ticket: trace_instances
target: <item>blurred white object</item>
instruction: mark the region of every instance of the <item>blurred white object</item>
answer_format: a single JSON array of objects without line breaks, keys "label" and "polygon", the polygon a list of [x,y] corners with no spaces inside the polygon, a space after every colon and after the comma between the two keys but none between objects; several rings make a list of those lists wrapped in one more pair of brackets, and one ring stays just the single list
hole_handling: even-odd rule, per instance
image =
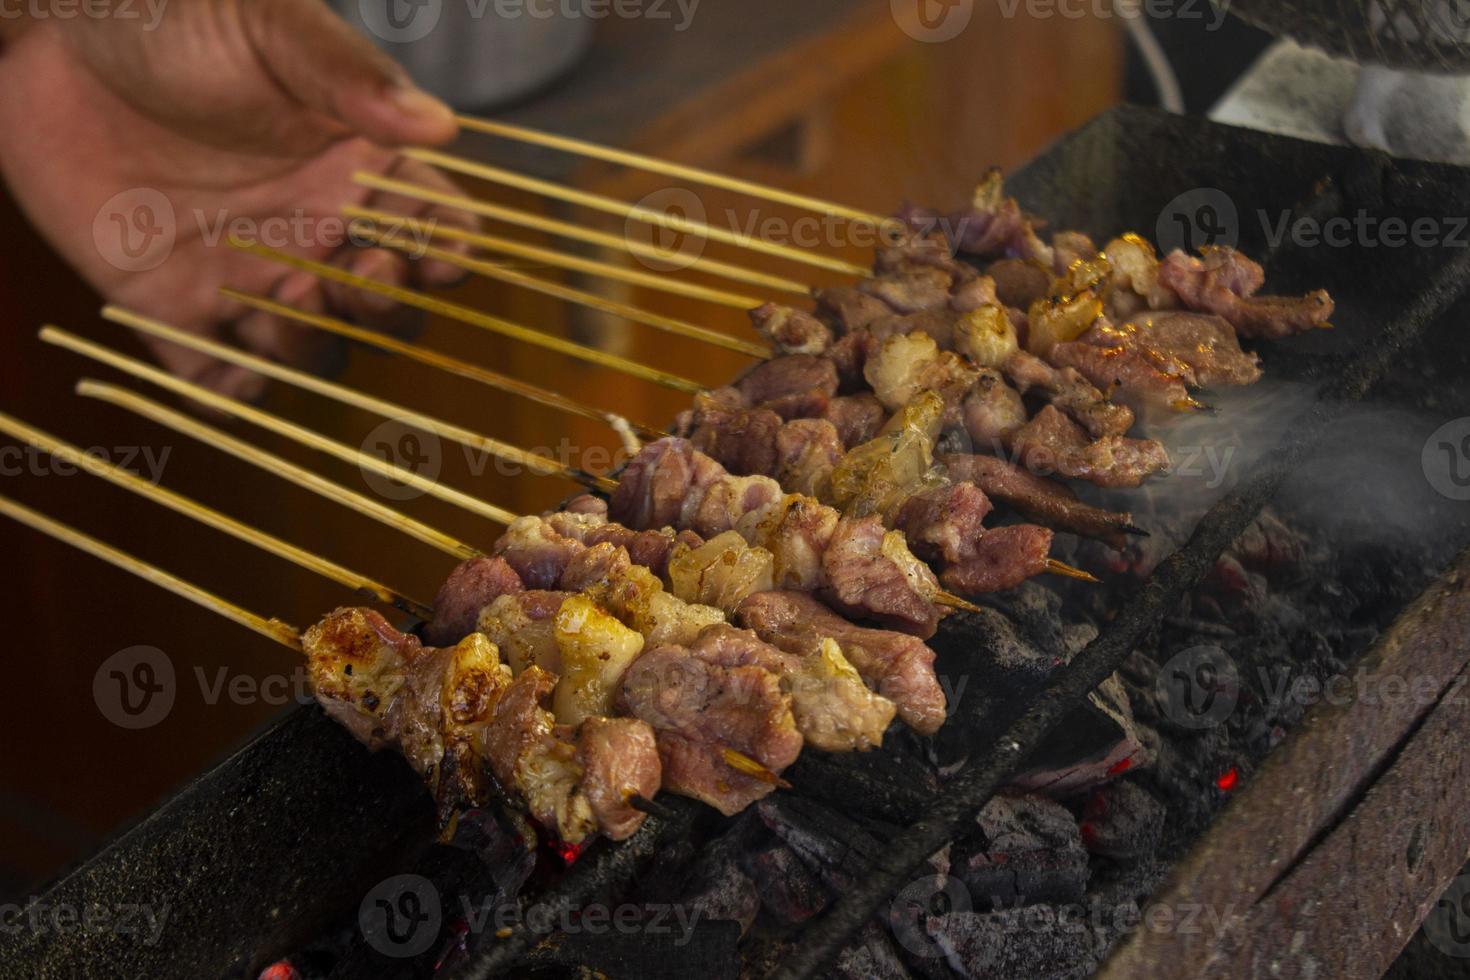
[{"label": "blurred white object", "polygon": [[592,18],[562,14],[565,5],[501,4],[485,0],[330,0],[338,12],[404,66],[418,84],[460,110],[481,110],[525,96],[569,70],[585,53],[596,25]]},{"label": "blurred white object", "polygon": [[1283,39],[1271,47],[1213,108],[1209,117],[1218,121],[1327,143],[1351,143],[1385,150],[1400,157],[1470,164],[1470,81],[1467,77],[1392,70],[1377,66],[1362,66]]}]

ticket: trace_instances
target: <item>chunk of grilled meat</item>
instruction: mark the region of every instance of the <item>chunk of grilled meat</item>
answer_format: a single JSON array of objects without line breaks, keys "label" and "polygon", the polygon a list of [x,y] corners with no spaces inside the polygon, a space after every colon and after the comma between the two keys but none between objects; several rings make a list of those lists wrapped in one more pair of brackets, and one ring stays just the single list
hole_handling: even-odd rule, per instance
[{"label": "chunk of grilled meat", "polygon": [[702,801],[731,816],[776,789],[774,785],[732,768],[723,751],[731,748],[777,774],[795,761],[804,743],[791,709],[791,697],[781,690],[780,676],[756,664],[722,664],[711,652],[670,645],[648,651],[634,663],[625,678],[620,699],[629,713],[649,724],[656,731],[664,788]]},{"label": "chunk of grilled meat", "polygon": [[1084,480],[1103,487],[1138,487],[1150,476],[1167,468],[1169,464],[1167,452],[1161,443],[1154,440],[1142,440],[1113,436],[1090,440],[1084,430],[1053,405],[1047,405],[1011,437],[1011,445],[1020,455],[1027,468],[1039,473],[1056,473],[1071,478]]},{"label": "chunk of grilled meat", "polygon": [[820,320],[811,314],[780,304],[766,303],[749,313],[755,329],[770,342],[778,355],[802,354],[807,355],[820,355],[826,353],[834,339],[831,330]]},{"label": "chunk of grilled meat", "polygon": [[451,649],[424,648],[416,638],[394,630],[376,611],[340,608],[309,629],[302,639],[314,693],[327,711],[372,749],[391,748],[401,753],[433,789],[445,823],[457,808],[486,805],[491,799],[485,776],[488,771],[542,823],[572,844],[600,831],[618,840],[633,834],[644,817],[627,805],[628,794],[654,795],[658,791],[660,767],[651,729],[629,718],[607,723],[591,718],[578,733],[557,725],[541,704],[556,686],[556,676],[532,665],[513,680],[495,645],[484,634],[472,633]]},{"label": "chunk of grilled meat", "polygon": [[1029,519],[1052,528],[1099,540],[1120,551],[1126,544],[1126,535],[1133,527],[1132,515],[1122,512],[1112,512],[1084,503],[1065,485],[1030,472],[1006,460],[994,456],[963,454],[941,454],[937,460],[952,480],[973,483],[993,500],[1002,502]]},{"label": "chunk of grilled meat", "polygon": [[946,699],[934,671],[935,652],[916,637],[858,626],[841,617],[804,592],[766,592],[750,596],[737,612],[738,624],[754,631],[762,640],[791,653],[806,657],[819,656],[824,640],[834,639],[851,665],[875,691],[895,704],[899,718],[920,734],[934,734],[945,721]]},{"label": "chunk of grilled meat", "polygon": [[1119,326],[1110,323],[1096,327],[1086,341],[1097,346],[1127,347],[1140,353],[1164,374],[1183,379],[1191,386],[1248,385],[1260,380],[1262,373],[1258,355],[1242,351],[1235,329],[1221,317],[1185,311],[1165,311],[1140,314]]},{"label": "chunk of grilled meat", "polygon": [[1017,351],[1001,367],[1006,376],[1023,395],[1037,388],[1047,393],[1052,404],[1064,411],[1084,427],[1093,438],[1127,435],[1135,420],[1134,413],[1124,405],[1114,403],[1078,371],[1067,367],[1058,368],[1024,351]]},{"label": "chunk of grilled meat", "polygon": [[[775,557],[778,586],[824,590],[847,611],[925,636],[933,634],[939,614],[933,604],[938,580],[908,550],[900,535],[871,541],[870,528],[851,528],[835,511],[807,498],[786,494],[772,478],[756,476],[734,477],[684,439],[664,439],[647,445],[626,467],[612,501],[611,514],[634,528],[655,521],[676,521],[708,537],[735,529],[748,543],[768,549]],[[867,593],[865,585],[881,581],[884,587]],[[834,554],[840,536],[842,547]]]},{"label": "chunk of grilled meat", "polygon": [[476,557],[458,565],[439,590],[434,603],[434,617],[425,629],[424,636],[429,643],[440,646],[452,644],[474,631],[481,611],[500,596],[524,591],[524,584],[513,568],[502,558]]},{"label": "chunk of grilled meat", "polygon": [[818,416],[837,392],[839,383],[837,368],[830,359],[807,354],[793,354],[773,358],[758,365],[737,381],[734,386],[744,399],[747,407],[769,408],[786,419]]},{"label": "chunk of grilled meat", "polygon": [[974,541],[968,557],[944,569],[940,580],[949,588],[965,594],[983,594],[1011,589],[1046,571],[1053,541],[1053,533],[1050,529],[1028,524],[995,527]]},{"label": "chunk of grilled meat", "polygon": [[1300,297],[1266,296],[1254,295],[1264,282],[1264,274],[1260,266],[1234,249],[1218,246],[1203,250],[1203,258],[1195,259],[1176,249],[1159,264],[1158,283],[1174,292],[1185,307],[1195,311],[1222,316],[1244,337],[1274,339],[1326,326],[1334,310],[1334,302],[1325,290],[1316,290]]},{"label": "chunk of grilled meat", "polygon": [[482,610],[475,628],[497,645],[514,673],[519,674],[533,664],[553,674],[561,671],[561,656],[555,633],[555,617],[562,604],[572,593],[562,591],[531,590],[499,597]]}]

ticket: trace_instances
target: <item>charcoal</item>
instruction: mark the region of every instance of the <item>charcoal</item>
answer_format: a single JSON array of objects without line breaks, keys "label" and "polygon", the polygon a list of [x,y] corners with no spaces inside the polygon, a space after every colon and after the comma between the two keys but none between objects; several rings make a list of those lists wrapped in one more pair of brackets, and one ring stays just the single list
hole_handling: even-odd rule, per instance
[{"label": "charcoal", "polygon": [[1048,902],[1080,902],[1085,891],[1089,872],[1089,860],[1076,822],[1069,810],[1042,796],[1001,795],[989,802],[976,817],[977,833],[955,845],[951,871],[968,888],[973,906],[979,910]]},{"label": "charcoal", "polygon": [[890,938],[880,927],[870,922],[841,953],[828,976],[840,980],[910,980],[911,974],[904,966]]},{"label": "charcoal", "polygon": [[822,884],[789,847],[777,844],[749,857],[745,864],[757,893],[757,903],[780,922],[794,924],[804,922],[827,907],[829,898]]},{"label": "charcoal", "polygon": [[983,597],[986,603],[1009,617],[1026,640],[1043,653],[1053,657],[1067,658],[1069,654],[1064,634],[1065,628],[1061,619],[1062,600],[1058,593],[1031,579],[1012,590]]},{"label": "charcoal", "polygon": [[527,976],[545,972],[549,975],[602,976],[612,980],[684,980],[693,975],[705,980],[736,980],[739,973],[739,925],[725,921],[698,921],[686,932],[682,926],[657,923],[652,916],[614,928],[585,928],[556,934],[531,949],[515,967],[514,976]]},{"label": "charcoal", "polygon": [[732,861],[703,881],[699,890],[687,896],[685,900],[698,914],[702,920],[735,922],[739,926],[742,937],[758,915],[761,905],[761,895],[755,882]]},{"label": "charcoal", "polygon": [[1144,789],[1132,781],[1120,781],[1101,788],[1093,793],[1084,808],[1080,827],[1083,844],[1093,854],[1120,860],[1136,859],[1152,853],[1158,846],[1162,834],[1164,815],[1163,805]]},{"label": "charcoal", "polygon": [[884,845],[854,822],[818,803],[788,794],[778,794],[757,803],[757,812],[764,823],[831,889],[839,892],[869,873],[883,851]]},{"label": "charcoal", "polygon": [[786,775],[793,784],[800,786],[803,795],[841,808],[844,812],[855,813],[898,825],[909,825],[920,817],[924,806],[939,787],[937,775],[931,766],[911,756],[892,751],[840,755],[811,752],[804,752]]},{"label": "charcoal", "polygon": [[1101,957],[1096,941],[1086,923],[1061,922],[1050,905],[1027,908],[1014,908],[985,913],[954,912],[928,920],[927,929],[951,969],[960,977],[987,980],[1000,977],[1023,977],[1029,980],[1070,980],[1090,976]]},{"label": "charcoal", "polygon": [[1116,674],[1102,684],[1047,737],[1028,761],[1028,768],[1012,780],[1012,785],[1024,790],[1044,793],[1059,799],[1080,795],[1128,771],[1149,764],[1151,760],[1133,720],[1128,694]]}]

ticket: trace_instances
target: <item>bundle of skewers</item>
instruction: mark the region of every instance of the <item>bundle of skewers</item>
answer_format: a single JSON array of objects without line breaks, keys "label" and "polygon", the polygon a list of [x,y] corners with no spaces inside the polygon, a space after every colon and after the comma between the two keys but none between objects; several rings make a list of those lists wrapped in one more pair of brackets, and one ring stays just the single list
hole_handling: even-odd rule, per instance
[{"label": "bundle of skewers", "polygon": [[[229,298],[303,326],[336,334],[615,428],[633,455],[620,473],[594,473],[114,307],[103,318],[592,490],[545,516],[521,516],[51,326],[43,339],[239,420],[436,496],[507,528],[481,550],[235,437],[118,386],[84,380],[77,389],[195,438],[404,532],[459,562],[429,605],[133,476],[21,422],[0,415],[0,430],[415,617],[412,632],[370,607],[339,608],[305,631],[254,614],[1,497],[0,511],[136,573],[303,653],[317,701],[367,746],[399,751],[430,786],[446,823],[462,808],[508,802],[565,843],[632,835],[663,790],[691,797],[731,815],[776,789],[801,751],[852,752],[878,747],[895,722],[926,736],[942,726],[947,708],[928,644],[944,616],[975,610],[971,600],[1047,573],[1097,581],[1050,556],[1057,531],[1122,546],[1143,532],[1128,514],[1087,505],[1064,480],[1131,489],[1169,465],[1162,444],[1129,435],[1145,413],[1202,411],[1195,388],[1257,381],[1260,361],[1239,343],[1328,325],[1330,297],[1261,297],[1262,268],[1229,248],[1163,257],[1132,234],[1097,245],[1078,231],[1050,235],[987,175],[968,210],[946,217],[908,207],[896,217],[874,215],[661,161],[500,124],[464,119],[468,127],[874,224],[886,234],[871,270],[431,151],[406,152],[438,167],[850,276],[852,284],[825,288],[703,257],[692,268],[791,301],[786,304],[461,229],[426,225],[413,230],[501,257],[495,261],[432,245],[416,254],[759,359],[733,385],[717,388],[442,300],[259,246],[242,246],[274,261],[694,396],[670,433],[455,358],[264,297],[227,289]],[[639,285],[749,312],[759,343],[622,304],[525,272],[506,257]],[[657,248],[576,225],[388,178],[360,175],[373,188],[641,256]],[[404,218],[355,206],[346,210],[378,244],[409,250]]]}]

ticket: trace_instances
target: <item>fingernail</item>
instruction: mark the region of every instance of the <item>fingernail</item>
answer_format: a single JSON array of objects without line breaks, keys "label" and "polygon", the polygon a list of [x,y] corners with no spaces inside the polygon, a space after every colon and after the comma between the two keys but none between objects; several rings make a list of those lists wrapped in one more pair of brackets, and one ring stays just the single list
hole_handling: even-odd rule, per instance
[{"label": "fingernail", "polygon": [[389,90],[389,97],[396,108],[405,115],[428,121],[453,123],[454,117],[452,110],[442,101],[410,83],[404,82],[393,86]]}]

